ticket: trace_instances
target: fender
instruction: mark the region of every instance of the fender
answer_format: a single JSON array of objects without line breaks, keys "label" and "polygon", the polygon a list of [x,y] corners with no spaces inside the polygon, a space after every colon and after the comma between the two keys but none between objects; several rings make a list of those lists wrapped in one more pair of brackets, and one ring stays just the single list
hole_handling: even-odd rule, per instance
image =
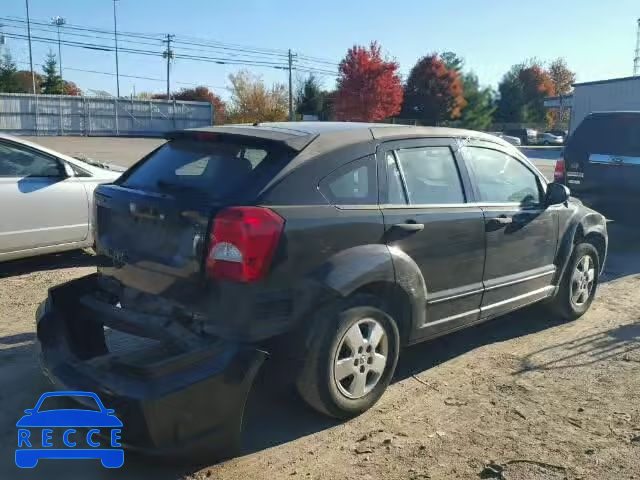
[{"label": "fender", "polygon": [[606,220],[601,214],[586,207],[579,202],[574,200],[568,204],[572,208],[565,212],[566,216],[560,215],[560,237],[556,257],[556,263],[557,267],[554,283],[557,287],[566,269],[573,250],[575,242],[576,235],[581,235],[584,237],[595,234],[599,236],[603,241],[604,245],[604,254],[600,260],[600,274],[604,269],[608,245],[608,241],[606,227]]},{"label": "fender", "polygon": [[341,297],[347,297],[360,288],[369,284],[380,282],[396,283],[407,295],[411,304],[411,324],[408,332],[413,332],[417,327],[425,323],[427,290],[424,278],[417,264],[404,252],[396,247],[380,244],[371,244],[349,248],[338,253],[333,256],[312,274],[313,282],[318,283]]}]

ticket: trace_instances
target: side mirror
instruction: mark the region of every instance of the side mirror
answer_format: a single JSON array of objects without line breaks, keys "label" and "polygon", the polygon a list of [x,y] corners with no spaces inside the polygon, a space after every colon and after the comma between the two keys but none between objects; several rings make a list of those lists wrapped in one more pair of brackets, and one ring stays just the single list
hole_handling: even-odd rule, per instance
[{"label": "side mirror", "polygon": [[63,163],[65,176],[68,177],[74,177],[75,175],[75,173],[73,169],[68,163],[64,162]]},{"label": "side mirror", "polygon": [[568,187],[560,183],[553,182],[548,184],[546,196],[546,205],[548,206],[566,203],[570,196],[570,191]]}]

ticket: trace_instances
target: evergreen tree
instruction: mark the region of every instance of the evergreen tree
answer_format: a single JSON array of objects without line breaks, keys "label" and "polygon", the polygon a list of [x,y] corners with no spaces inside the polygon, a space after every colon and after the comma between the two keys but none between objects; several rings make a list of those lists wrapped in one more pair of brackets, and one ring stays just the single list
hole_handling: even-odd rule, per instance
[{"label": "evergreen tree", "polygon": [[0,59],[0,92],[10,93],[14,93],[18,91],[18,83],[16,77],[17,68],[9,52],[6,52]]},{"label": "evergreen tree", "polygon": [[64,83],[61,76],[58,73],[56,56],[51,52],[49,52],[45,61],[45,65],[43,66],[44,78],[42,84],[42,94],[63,94],[64,88]]},{"label": "evergreen tree", "polygon": [[487,87],[483,88],[479,86],[478,78],[474,73],[471,72],[462,74],[462,79],[464,95],[467,105],[462,111],[460,122],[460,126],[475,130],[487,130],[493,122],[493,115],[496,110],[494,103],[494,96],[491,88]]}]

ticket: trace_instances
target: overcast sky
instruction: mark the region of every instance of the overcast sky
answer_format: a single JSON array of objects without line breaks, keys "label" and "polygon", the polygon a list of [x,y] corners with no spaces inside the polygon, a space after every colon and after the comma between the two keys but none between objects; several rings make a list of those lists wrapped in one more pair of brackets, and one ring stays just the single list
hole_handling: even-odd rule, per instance
[{"label": "overcast sky", "polygon": [[[452,50],[464,57],[466,68],[475,71],[483,84],[496,86],[504,72],[513,64],[533,56],[545,62],[561,55],[577,74],[577,81],[588,81],[632,75],[637,19],[640,14],[640,0],[579,0],[521,2],[512,0],[476,1],[470,0],[446,1],[370,0],[366,1],[328,0],[309,2],[289,0],[215,0],[118,0],[118,30],[124,31],[188,36],[266,49],[285,50],[290,48],[300,54],[339,61],[350,46],[378,40],[387,54],[399,61],[401,73],[407,73],[418,58],[433,51]],[[113,0],[29,0],[32,21],[48,21],[56,15],[65,17],[69,24],[107,29],[113,29]],[[115,77],[76,71],[70,68],[115,72],[114,53],[63,46],[62,54],[65,79],[74,81],[82,88],[115,92]],[[166,65],[163,58],[120,53],[120,74],[147,77],[157,80],[121,78],[121,95],[128,95],[133,91],[165,91]],[[195,83],[207,84],[223,97],[227,97],[228,75],[242,67],[178,59],[172,67],[172,90]],[[19,63],[19,68],[28,69],[27,41],[8,38],[5,46]],[[24,0],[2,0],[1,17],[26,17]],[[268,81],[287,81],[286,72],[267,67],[247,67]],[[162,52],[163,46],[160,41],[143,40],[151,45],[133,45],[122,39],[119,46]],[[34,63],[41,64],[49,48],[57,52],[57,47],[33,42]],[[0,20],[6,33],[25,33],[25,28]],[[176,46],[176,53],[214,56],[213,52],[185,51]],[[74,37],[75,41],[110,43],[106,40]],[[332,87],[335,78],[324,76],[325,87]],[[32,35],[49,36],[53,34],[33,30]]]}]

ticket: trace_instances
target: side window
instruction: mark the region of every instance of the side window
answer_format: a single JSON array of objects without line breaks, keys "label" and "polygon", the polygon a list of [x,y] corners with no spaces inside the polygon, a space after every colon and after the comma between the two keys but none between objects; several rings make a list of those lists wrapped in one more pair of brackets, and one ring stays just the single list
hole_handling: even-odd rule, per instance
[{"label": "side window", "polygon": [[11,145],[0,143],[0,176],[5,177],[60,177],[64,176],[64,169],[62,164],[54,158],[39,154],[28,149],[17,148]]},{"label": "side window", "polygon": [[375,157],[369,156],[349,163],[337,169],[322,180],[319,185],[320,192],[333,204],[338,205],[372,205],[378,203],[376,166]]},{"label": "side window", "polygon": [[503,203],[518,203],[524,206],[533,206],[541,203],[541,194],[537,176],[523,164],[515,158],[501,152],[489,149],[477,147],[466,147],[465,152],[465,158],[473,173],[481,201]]},{"label": "side window", "polygon": [[449,147],[442,146],[401,149],[396,151],[396,155],[405,180],[410,204],[446,204],[465,203],[465,198],[458,170],[452,153]]},{"label": "side window", "polygon": [[388,196],[387,203],[394,205],[406,205],[407,202],[402,183],[402,179],[393,152],[388,152],[386,155],[386,163]]}]

